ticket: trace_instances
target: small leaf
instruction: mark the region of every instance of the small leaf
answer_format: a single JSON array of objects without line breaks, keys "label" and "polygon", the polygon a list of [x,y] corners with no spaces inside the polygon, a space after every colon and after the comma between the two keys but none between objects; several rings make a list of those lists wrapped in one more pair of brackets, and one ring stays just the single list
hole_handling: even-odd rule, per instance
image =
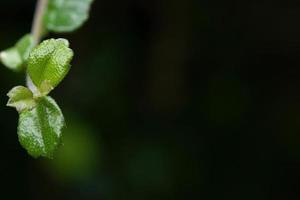
[{"label": "small leaf", "polygon": [[68,72],[70,68],[70,62],[73,56],[73,52],[69,47],[68,49],[69,43],[66,39],[50,39],[44,41],[31,52],[28,61],[28,73],[32,81],[42,94],[46,95],[61,82]]},{"label": "small leaf", "polygon": [[64,118],[62,113],[60,109],[54,100],[50,97],[42,97],[39,101],[36,107],[31,110],[21,112],[19,119],[18,132],[19,140],[21,144],[28,152],[32,156],[36,158],[41,156],[44,157],[52,158],[55,151],[60,143],[61,133],[64,126]]},{"label": "small leaf", "polygon": [[11,107],[15,107],[18,112],[23,112],[21,111],[32,109],[36,104],[35,100],[33,98],[33,94],[28,88],[21,86],[17,86],[10,90],[9,93],[6,95],[10,98],[7,104],[7,106]]},{"label": "small leaf", "polygon": [[10,69],[16,71],[20,71],[23,69],[24,65],[25,61],[26,62],[30,52],[32,49],[34,44],[32,36],[30,34],[26,34],[28,35],[23,36],[16,44],[15,46],[8,49],[0,53],[0,60],[3,64],[4,65]]},{"label": "small leaf", "polygon": [[51,84],[49,80],[46,80],[42,82],[40,86],[39,91],[41,96],[46,96],[50,91],[54,89]]},{"label": "small leaf", "polygon": [[93,0],[52,0],[50,1],[49,2],[48,9],[44,19],[45,20],[45,24],[47,28],[49,31],[60,32],[71,32],[77,29],[78,28],[88,19],[90,7]]}]

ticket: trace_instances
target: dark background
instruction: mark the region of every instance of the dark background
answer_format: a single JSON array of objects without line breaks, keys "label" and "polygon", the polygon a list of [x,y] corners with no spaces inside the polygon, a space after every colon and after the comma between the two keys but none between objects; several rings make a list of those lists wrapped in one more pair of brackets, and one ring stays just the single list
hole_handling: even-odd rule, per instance
[{"label": "dark background", "polygon": [[[64,112],[67,122],[62,146],[53,160],[31,158],[18,142],[16,130],[18,116],[16,111],[5,106],[7,99],[6,94],[13,86],[24,85],[24,74],[16,74],[0,65],[0,143],[1,159],[0,163],[1,199],[25,199],[36,200],[45,199],[100,200],[230,199],[235,200],[300,199],[300,6],[300,2],[263,0],[258,1],[180,0],[95,0],[89,21],[80,29],[72,34],[53,34],[48,37],[64,37],[69,39],[76,54],[70,74],[52,94]],[[0,49],[5,49],[13,45],[21,36],[30,31],[35,1],[8,0],[0,2]]]}]

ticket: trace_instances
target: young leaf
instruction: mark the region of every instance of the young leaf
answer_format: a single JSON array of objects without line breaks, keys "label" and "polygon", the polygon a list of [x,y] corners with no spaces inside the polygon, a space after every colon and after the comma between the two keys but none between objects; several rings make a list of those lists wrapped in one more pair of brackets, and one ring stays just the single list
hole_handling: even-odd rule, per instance
[{"label": "young leaf", "polygon": [[61,133],[64,126],[64,118],[62,113],[60,109],[54,100],[50,97],[42,97],[37,104],[32,110],[27,110],[20,113],[18,131],[19,140],[21,144],[27,151],[30,155],[36,158],[41,156],[44,157],[52,158],[53,154],[57,148],[60,143]]},{"label": "young leaf", "polygon": [[12,70],[17,71],[21,71],[23,68],[25,62],[26,62],[30,52],[32,49],[34,44],[32,36],[29,34],[28,34],[24,36],[15,44],[15,46],[8,49],[0,53],[0,60],[3,64],[4,65]]},{"label": "young leaf", "polygon": [[10,90],[8,94],[9,99],[10,98],[7,104],[7,106],[11,107],[15,107],[18,112],[23,112],[21,111],[32,109],[36,104],[35,100],[33,98],[33,94],[28,88],[21,86],[17,86]]},{"label": "young leaf", "polygon": [[30,77],[32,81],[42,94],[42,96],[46,95],[61,82],[68,72],[70,68],[70,62],[73,56],[73,51],[69,47],[69,42],[64,39],[50,39],[43,42],[33,50],[30,54],[28,61],[28,66],[27,70]]},{"label": "young leaf", "polygon": [[71,32],[78,28],[88,19],[90,7],[93,0],[52,0],[50,1],[49,2],[48,9],[44,19],[44,22],[46,26],[49,31],[60,32]]}]

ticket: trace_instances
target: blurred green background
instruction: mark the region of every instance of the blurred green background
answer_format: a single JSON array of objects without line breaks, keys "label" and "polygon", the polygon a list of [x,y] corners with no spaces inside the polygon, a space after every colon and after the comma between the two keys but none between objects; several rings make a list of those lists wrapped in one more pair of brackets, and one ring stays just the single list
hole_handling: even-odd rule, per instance
[{"label": "blurred green background", "polygon": [[[14,85],[24,85],[24,74],[16,74],[0,65],[0,148],[2,155],[0,168],[1,188],[1,199],[23,199],[38,200],[43,199],[102,200],[229,199],[235,200],[300,199],[300,25],[300,2],[265,0],[261,1],[181,0],[95,0],[89,20],[81,29],[71,34],[53,34],[48,37],[64,37],[69,39],[76,55],[70,73],[60,86],[51,94],[62,108],[68,124],[64,131],[63,144],[53,160],[31,158],[19,144],[16,131],[18,115],[16,111],[5,106],[7,99],[6,94]],[[35,4],[35,0],[2,0],[0,4],[0,50],[12,46],[21,36],[30,31]]]}]

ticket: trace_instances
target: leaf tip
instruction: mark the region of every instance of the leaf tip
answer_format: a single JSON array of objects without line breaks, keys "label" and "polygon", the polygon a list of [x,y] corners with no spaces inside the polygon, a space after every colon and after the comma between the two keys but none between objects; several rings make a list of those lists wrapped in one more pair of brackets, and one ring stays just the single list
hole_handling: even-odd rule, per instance
[{"label": "leaf tip", "polygon": [[63,44],[68,47],[69,47],[70,44],[68,40],[63,38],[58,38],[56,41]]}]

